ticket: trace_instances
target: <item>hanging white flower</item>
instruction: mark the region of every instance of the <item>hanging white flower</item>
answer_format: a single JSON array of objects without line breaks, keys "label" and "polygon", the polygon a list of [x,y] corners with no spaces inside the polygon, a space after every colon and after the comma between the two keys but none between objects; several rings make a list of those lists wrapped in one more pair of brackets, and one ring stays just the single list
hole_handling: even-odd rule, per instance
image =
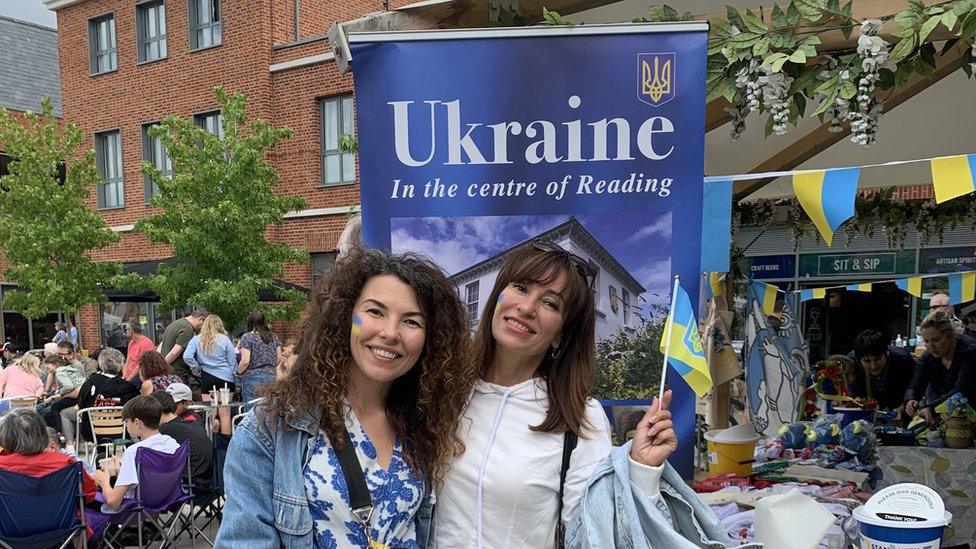
[{"label": "hanging white flower", "polygon": [[764,69],[765,75],[759,78],[762,87],[763,101],[769,110],[773,121],[772,130],[775,135],[786,135],[790,104],[788,100],[789,89],[794,79],[781,72],[774,72],[769,68]]},{"label": "hanging white flower", "polygon": [[889,58],[889,44],[877,35],[883,23],[879,19],[865,20],[861,26],[861,34],[858,40],[857,53],[860,58],[862,73],[858,81],[857,92],[855,99],[857,109],[844,114],[850,120],[852,133],[851,142],[864,147],[869,147],[874,144],[880,116],[883,106],[875,101],[874,96],[876,86],[880,79],[879,71]]}]

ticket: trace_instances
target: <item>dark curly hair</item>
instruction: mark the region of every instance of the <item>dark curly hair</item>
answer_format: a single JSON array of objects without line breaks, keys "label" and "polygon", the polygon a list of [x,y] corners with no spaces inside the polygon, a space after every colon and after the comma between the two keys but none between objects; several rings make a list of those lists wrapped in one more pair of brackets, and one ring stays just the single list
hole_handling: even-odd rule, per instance
[{"label": "dark curly hair", "polygon": [[346,391],[352,358],[349,336],[354,307],[367,281],[377,276],[394,275],[414,290],[426,324],[425,345],[416,365],[393,382],[386,401],[387,416],[396,435],[403,443],[403,452],[410,466],[421,472],[436,486],[442,481],[452,459],[464,451],[457,427],[477,376],[469,351],[469,330],[466,315],[455,288],[440,269],[426,258],[413,254],[394,255],[377,251],[356,249],[338,261],[332,270],[316,289],[305,312],[296,349],[297,358],[290,375],[279,381],[267,394],[264,419],[272,430],[280,418],[286,426],[305,412],[319,417],[319,423],[333,445],[340,446],[345,442],[345,427],[342,398]]},{"label": "dark curly hair", "polygon": [[163,356],[158,352],[154,350],[142,352],[138,360],[138,365],[141,377],[146,381],[160,375],[170,374],[174,373],[172,367],[168,364]]}]

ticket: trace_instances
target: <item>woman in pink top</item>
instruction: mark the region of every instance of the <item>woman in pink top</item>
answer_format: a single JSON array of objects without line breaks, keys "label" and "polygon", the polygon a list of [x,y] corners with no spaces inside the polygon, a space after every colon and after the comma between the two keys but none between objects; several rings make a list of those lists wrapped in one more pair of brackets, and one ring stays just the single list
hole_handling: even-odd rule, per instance
[{"label": "woman in pink top", "polygon": [[35,355],[27,354],[0,372],[0,396],[7,398],[21,396],[41,396],[43,389],[43,384],[40,378],[41,369],[39,360]]}]

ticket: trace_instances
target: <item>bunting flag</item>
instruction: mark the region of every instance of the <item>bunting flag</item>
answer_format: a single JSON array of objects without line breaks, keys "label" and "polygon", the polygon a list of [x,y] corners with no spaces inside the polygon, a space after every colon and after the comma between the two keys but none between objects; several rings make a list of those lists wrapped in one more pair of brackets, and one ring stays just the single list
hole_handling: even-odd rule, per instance
[{"label": "bunting flag", "polygon": [[800,204],[820,233],[827,245],[831,245],[834,231],[844,222],[853,216],[860,168],[836,169],[795,172],[792,181],[793,189]]},{"label": "bunting flag", "polygon": [[707,284],[705,285],[706,293],[706,299],[713,299],[717,296],[723,296],[725,293],[724,289],[726,273],[722,272],[709,272],[707,275]]},{"label": "bunting flag", "polygon": [[936,203],[941,203],[976,191],[976,154],[932,158],[930,164]]},{"label": "bunting flag", "polygon": [[732,213],[732,196],[733,186],[732,181],[723,181],[704,185],[703,192],[703,205],[701,244],[701,270],[707,272],[726,272],[730,270],[731,231]]},{"label": "bunting flag", "polygon": [[903,279],[899,279],[895,281],[898,288],[916,297],[921,297],[922,291],[921,287],[922,283],[922,277],[918,276]]},{"label": "bunting flag", "polygon": [[849,291],[868,292],[872,291],[872,283],[859,283],[855,284],[846,285],[845,289]]},{"label": "bunting flag", "polygon": [[814,299],[823,299],[826,295],[826,289],[822,288],[816,288],[812,289],[802,290],[799,293],[801,302],[808,301]]},{"label": "bunting flag", "polygon": [[976,299],[976,272],[967,272],[969,273],[948,274],[950,304],[955,305]]},{"label": "bunting flag", "polygon": [[752,281],[751,284],[756,294],[756,298],[761,304],[763,312],[767,315],[772,315],[774,312],[778,289],[775,285],[768,284],[757,281]]}]

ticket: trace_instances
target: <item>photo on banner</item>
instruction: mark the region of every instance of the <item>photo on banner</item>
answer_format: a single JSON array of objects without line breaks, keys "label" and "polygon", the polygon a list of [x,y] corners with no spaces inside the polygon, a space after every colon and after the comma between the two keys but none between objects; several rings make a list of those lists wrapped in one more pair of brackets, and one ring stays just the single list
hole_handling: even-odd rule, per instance
[{"label": "photo on banner", "polygon": [[[661,25],[622,25],[351,34],[349,38],[355,86],[364,240],[368,245],[397,252],[419,252],[429,256],[453,278],[475,328],[506,252],[537,238],[551,240],[596,266],[597,339],[638,331],[647,323],[664,321],[673,275],[678,274],[688,295],[699,296],[701,252],[704,136],[705,69],[707,25],[698,22]],[[672,406],[680,448],[671,461],[682,475],[691,475],[696,399],[678,375],[668,378],[675,393]]]}]

